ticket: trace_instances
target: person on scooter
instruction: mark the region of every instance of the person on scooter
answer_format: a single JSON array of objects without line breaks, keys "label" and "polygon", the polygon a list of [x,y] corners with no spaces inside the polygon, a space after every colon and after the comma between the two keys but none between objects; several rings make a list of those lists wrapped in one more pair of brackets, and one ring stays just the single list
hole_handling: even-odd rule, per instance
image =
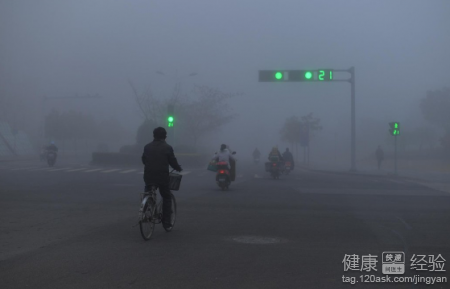
[{"label": "person on scooter", "polygon": [[54,141],[51,141],[49,146],[46,147],[46,151],[49,152],[56,152],[54,153],[58,152],[58,149],[55,144]]},{"label": "person on scooter", "polygon": [[215,155],[214,160],[217,162],[226,162],[228,163],[228,167],[230,170],[230,163],[236,160],[234,158],[232,155],[225,144],[222,144],[220,148],[220,151]]},{"label": "person on scooter", "polygon": [[274,162],[282,162],[283,160],[283,158],[279,151],[277,147],[275,147],[277,146],[273,147],[271,152],[269,154],[269,158],[268,156],[269,161]]},{"label": "person on scooter", "polygon": [[283,154],[282,156],[285,162],[291,162],[291,170],[295,169],[294,168],[294,159],[292,154],[289,150],[289,148],[286,148],[286,150]]}]

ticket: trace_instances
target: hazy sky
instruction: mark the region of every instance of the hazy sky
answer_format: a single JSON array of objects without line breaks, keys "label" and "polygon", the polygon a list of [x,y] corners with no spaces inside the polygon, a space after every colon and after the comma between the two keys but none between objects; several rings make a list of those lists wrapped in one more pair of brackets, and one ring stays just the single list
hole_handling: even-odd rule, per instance
[{"label": "hazy sky", "polygon": [[417,100],[425,95],[426,90],[450,86],[449,68],[450,60],[450,1],[442,0],[382,0],[372,1],[354,0],[274,1],[258,0],[124,1],[0,0],[0,82],[5,92],[39,96],[70,96],[77,92],[81,94],[101,94],[104,110],[102,114],[114,114],[124,123],[131,126],[138,122],[127,79],[132,79],[141,90],[150,84],[157,93],[169,93],[175,80],[154,73],[159,69],[168,74],[183,76],[195,71],[198,76],[183,79],[183,86],[188,92],[194,84],[210,85],[231,92],[243,92],[244,96],[233,101],[234,108],[241,116],[224,130],[225,139],[236,133],[265,128],[266,133],[254,133],[254,139],[261,142],[276,138],[280,127],[286,117],[295,114],[301,115],[312,112],[321,117],[329,133],[340,127],[342,136],[349,133],[350,109],[350,86],[346,83],[257,83],[258,69],[347,68],[356,67],[357,119],[370,118],[388,122],[394,119],[404,120]]}]

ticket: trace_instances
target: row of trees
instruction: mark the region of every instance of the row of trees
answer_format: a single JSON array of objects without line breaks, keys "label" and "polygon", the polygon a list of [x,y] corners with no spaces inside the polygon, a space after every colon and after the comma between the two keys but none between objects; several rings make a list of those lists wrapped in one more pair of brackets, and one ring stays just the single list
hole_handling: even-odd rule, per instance
[{"label": "row of trees", "polygon": [[280,132],[281,140],[287,142],[291,148],[291,149],[298,157],[298,146],[303,147],[304,153],[304,159],[306,159],[306,153],[308,148],[308,156],[309,154],[309,145],[311,138],[315,136],[316,132],[322,129],[319,118],[314,117],[312,113],[301,117],[294,116],[287,118]]},{"label": "row of trees", "polygon": [[450,155],[450,88],[443,88],[442,90],[428,91],[425,98],[421,100],[420,105],[421,110],[424,118],[430,123],[437,126],[437,128],[441,129],[443,133],[439,140],[441,144],[449,157]]},{"label": "row of trees", "polygon": [[170,97],[166,98],[157,98],[153,93],[150,88],[141,93],[136,88],[133,83],[129,81],[137,106],[144,120],[137,133],[137,143],[145,143],[152,139],[152,132],[151,128],[158,126],[166,126],[167,112],[168,105],[173,105],[175,108],[175,126],[177,138],[189,139],[195,147],[199,140],[212,133],[217,131],[232,120],[237,116],[232,110],[228,102],[232,98],[241,94],[237,93],[227,93],[223,92],[218,89],[206,86],[195,86],[190,94],[182,94],[180,83],[176,84]]},{"label": "row of trees", "polygon": [[73,140],[71,141],[94,140],[104,142],[111,142],[120,141],[126,134],[125,130],[115,118],[108,119],[101,121],[96,121],[92,115],[74,111],[73,110],[61,113],[54,109],[45,117],[45,138],[60,141]]}]

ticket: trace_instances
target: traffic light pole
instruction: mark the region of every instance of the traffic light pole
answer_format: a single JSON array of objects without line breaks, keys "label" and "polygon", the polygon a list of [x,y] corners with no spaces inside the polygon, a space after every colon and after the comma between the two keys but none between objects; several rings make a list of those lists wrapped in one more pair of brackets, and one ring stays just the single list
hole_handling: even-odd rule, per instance
[{"label": "traffic light pole", "polygon": [[[350,172],[356,172],[356,136],[355,97],[355,67],[350,67],[349,69],[303,70],[259,70],[259,82],[318,82],[349,82],[351,85],[351,165]],[[334,72],[346,72],[351,74],[351,79],[334,79]],[[318,79],[314,79],[314,73],[318,73]]]},{"label": "traffic light pole", "polygon": [[394,144],[395,142],[394,147],[394,174],[397,175],[397,135],[395,135],[394,138]]},{"label": "traffic light pole", "polygon": [[350,171],[356,172],[356,130],[355,109],[355,69],[356,68],[352,67],[348,70],[351,74],[350,85],[351,83],[351,167]]},{"label": "traffic light pole", "polygon": [[357,171],[356,166],[356,117],[355,98],[356,100],[355,93],[355,69],[356,68],[352,67],[347,70],[334,70],[332,71],[339,72],[337,71],[343,72],[347,72],[351,74],[351,78],[347,80],[333,80],[333,82],[338,81],[345,81],[350,83],[351,87],[351,166],[350,170],[351,172],[355,172]]}]

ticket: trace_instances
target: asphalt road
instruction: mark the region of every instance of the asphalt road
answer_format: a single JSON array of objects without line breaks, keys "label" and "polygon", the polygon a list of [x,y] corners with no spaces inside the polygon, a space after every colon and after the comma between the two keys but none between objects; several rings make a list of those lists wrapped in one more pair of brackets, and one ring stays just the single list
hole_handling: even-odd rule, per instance
[{"label": "asphalt road", "polygon": [[[175,192],[178,204],[177,222],[172,232],[166,233],[159,224],[151,240],[146,242],[141,238],[137,224],[140,193],[143,187],[141,168],[94,168],[82,163],[59,163],[51,169],[38,162],[0,163],[0,288],[230,288],[450,288],[449,282],[431,285],[404,283],[383,283],[363,284],[359,275],[388,276],[382,274],[382,253],[387,251],[404,252],[406,273],[400,276],[450,277],[448,272],[419,271],[411,269],[412,254],[441,256],[450,262],[450,194],[429,188],[401,178],[338,174],[298,170],[275,181],[262,171],[262,165],[238,164],[238,177],[228,192],[221,191],[214,182],[214,174],[201,169],[186,169],[180,191]],[[346,272],[344,258],[349,255],[362,257],[370,254],[378,256],[374,271],[362,271],[355,266]],[[343,281],[343,277],[356,277],[358,283],[354,285]]]}]

